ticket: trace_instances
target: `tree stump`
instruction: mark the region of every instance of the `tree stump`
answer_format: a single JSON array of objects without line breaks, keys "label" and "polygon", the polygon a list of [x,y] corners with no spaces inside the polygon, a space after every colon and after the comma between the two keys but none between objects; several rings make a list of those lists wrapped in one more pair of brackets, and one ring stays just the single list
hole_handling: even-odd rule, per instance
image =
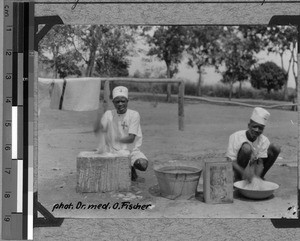
[{"label": "tree stump", "polygon": [[131,184],[131,164],[130,159],[126,156],[101,155],[94,152],[80,152],[77,158],[77,185],[76,192],[99,192],[120,191],[124,191],[128,190]]}]

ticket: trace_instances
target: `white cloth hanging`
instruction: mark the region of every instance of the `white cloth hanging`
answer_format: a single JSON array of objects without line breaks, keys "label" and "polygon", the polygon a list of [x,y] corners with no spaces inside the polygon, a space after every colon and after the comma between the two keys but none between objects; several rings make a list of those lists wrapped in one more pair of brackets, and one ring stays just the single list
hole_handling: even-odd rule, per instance
[{"label": "white cloth hanging", "polygon": [[99,108],[99,104],[101,81],[99,78],[70,78],[66,79],[54,79],[54,85],[51,97],[50,108],[55,109],[67,110],[76,111],[87,111],[96,110]]}]

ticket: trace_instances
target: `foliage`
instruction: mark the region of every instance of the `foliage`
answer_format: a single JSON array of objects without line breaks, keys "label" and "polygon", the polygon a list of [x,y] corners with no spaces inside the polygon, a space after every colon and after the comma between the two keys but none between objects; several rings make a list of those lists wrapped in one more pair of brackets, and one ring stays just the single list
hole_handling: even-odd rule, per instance
[{"label": "foliage", "polygon": [[110,28],[103,36],[101,44],[101,48],[98,49],[98,53],[96,59],[96,64],[95,69],[97,73],[101,76],[113,76],[117,77],[124,76],[128,76],[129,74],[128,70],[129,66],[129,61],[126,57],[130,55],[130,49],[128,48],[134,41],[133,36],[129,32],[129,28],[121,27]]},{"label": "foliage", "polygon": [[[75,59],[74,58],[74,54],[73,54],[70,52],[67,53],[59,56],[58,55],[56,66],[57,64],[57,71],[59,75],[60,78],[64,78],[68,76],[75,76],[73,75],[80,77],[82,74],[79,68]],[[53,62],[52,60],[51,62]]]},{"label": "foliage", "polygon": [[188,46],[186,50],[189,56],[188,65],[192,67],[196,66],[198,74],[199,74],[197,90],[197,95],[201,95],[202,80],[203,66],[214,65],[217,69],[220,64],[221,60],[220,49],[220,42],[218,37],[223,30],[223,27],[213,26],[193,26],[188,28],[187,33],[187,38],[188,38],[187,42]]},{"label": "foliage", "polygon": [[[251,87],[244,87],[241,92],[242,93],[237,93],[239,92],[238,87],[234,87],[236,88],[233,88],[233,92],[232,97],[235,98],[239,98],[248,99],[247,102],[249,103],[251,98],[252,101],[253,99],[253,105],[255,102],[255,100],[269,100],[284,101],[284,92],[281,90],[268,93],[266,89],[255,89]],[[230,91],[230,87],[227,85],[219,84],[215,84],[217,85],[204,85],[202,89],[203,96],[223,98],[227,98]],[[185,94],[188,95],[195,96],[196,94],[196,83],[188,82],[186,82],[185,87]],[[288,91],[288,101],[292,101],[295,97],[295,91],[292,89]]]},{"label": "foliage", "polygon": [[249,76],[249,71],[252,65],[256,64],[256,60],[254,54],[258,50],[257,46],[252,43],[251,39],[245,38],[241,33],[239,29],[235,27],[227,27],[224,32],[222,39],[222,55],[223,61],[226,67],[226,70],[222,72],[223,79],[222,80],[223,83],[229,83],[230,87],[229,98],[230,100],[232,96],[232,91],[233,85],[236,81],[240,81],[240,91],[241,89],[241,82],[247,80]]},{"label": "foliage", "polygon": [[109,56],[109,57],[106,61],[105,58],[103,56],[96,58],[96,64],[95,69],[98,75],[102,77],[107,77],[111,76],[116,77],[124,77],[129,75],[129,73],[128,69],[129,65],[128,60],[124,59],[120,59],[119,57],[115,56]]},{"label": "foliage", "polygon": [[269,94],[272,89],[276,91],[282,88],[282,87],[287,80],[286,81],[287,76],[284,70],[283,70],[273,62],[268,61],[270,62],[261,63],[257,68],[254,68],[251,72],[251,85],[255,88],[259,89],[264,88],[266,88]]},{"label": "foliage", "polygon": [[[263,30],[262,35],[262,41],[266,50],[270,53],[274,53],[279,55],[281,59],[281,66],[282,70],[286,72],[286,80],[284,84],[284,95],[286,100],[288,98],[287,94],[287,82],[289,73],[291,67],[296,83],[296,89],[298,84],[297,79],[297,75],[295,69],[297,66],[296,56],[297,52],[296,47],[297,49],[297,40],[298,32],[296,26],[268,26]],[[284,65],[283,57],[285,53],[290,55],[288,65],[286,68]]]},{"label": "foliage", "polygon": [[[130,54],[130,47],[134,40],[133,36],[135,28],[120,26],[88,25],[76,25],[72,26],[64,25],[57,25],[46,35],[39,45],[40,55],[48,56],[49,63],[53,66],[54,72],[58,73],[58,71],[66,73],[73,73],[80,69],[85,69],[83,76],[91,76],[95,75],[106,76],[113,76],[117,73],[117,76],[128,76],[129,61],[125,58]],[[74,64],[79,68],[76,70]],[[44,58],[42,63],[46,63]],[[73,59],[70,55],[74,55]]]},{"label": "foliage", "polygon": [[[55,25],[39,43],[39,61],[42,65],[42,69],[46,71],[50,69],[55,73],[54,78],[71,75],[84,76],[128,76],[130,64],[128,57],[135,53],[144,51],[150,59],[156,58],[164,62],[166,66],[159,66],[156,70],[148,64],[144,71],[134,73],[134,77],[157,78],[172,78],[178,71],[178,66],[184,57],[188,58],[187,65],[197,68],[199,76],[197,85],[193,86],[194,90],[188,89],[196,95],[207,95],[206,86],[202,86],[202,76],[205,66],[214,66],[223,76],[223,83],[228,84],[228,92],[218,87],[210,91],[220,91],[220,95],[226,92],[230,98],[238,96],[243,97],[244,93],[241,88],[241,83],[250,79],[253,68],[258,69],[255,54],[263,50],[280,55],[283,60],[283,54],[290,53],[289,66],[281,66],[286,76],[283,90],[286,95],[288,69],[292,68],[293,73],[296,78],[296,64],[297,28],[292,26],[231,26],[227,27],[221,26],[140,26],[136,27],[130,26],[94,25]],[[132,48],[136,38],[141,38],[149,45],[149,49],[145,46]],[[151,87],[152,92],[169,91],[171,85],[161,85],[156,88]],[[261,82],[257,87],[266,88],[270,91],[282,88],[282,78],[274,87],[261,87]],[[235,82],[240,82],[240,87],[236,93],[233,86]],[[172,92],[176,92],[176,88],[173,87]]]},{"label": "foliage", "polygon": [[[152,36],[146,32],[150,29],[146,26],[141,36],[145,36],[150,47],[150,48],[147,54],[149,56],[155,56],[166,63],[167,72],[166,74],[167,78],[172,78],[178,71],[178,65],[181,61],[182,55],[185,49],[185,44],[186,28],[183,26],[177,25],[179,26],[163,26],[155,27],[155,32]],[[167,86],[167,101],[171,101],[171,95],[172,87],[169,83]]]},{"label": "foliage", "polygon": [[86,66],[85,76],[89,76],[89,77],[93,75],[94,67],[96,59],[96,52],[102,40],[103,35],[109,30],[106,26],[96,25],[87,25],[85,26],[74,26],[73,31],[72,38],[72,42],[73,46],[77,52],[80,55]]},{"label": "foliage", "polygon": [[294,26],[268,26],[270,27],[265,27],[265,29],[261,30],[262,36],[262,40],[265,48],[270,52],[276,53],[282,56],[283,55],[285,51],[290,51],[291,49],[291,43],[296,42],[297,40],[297,28]]},{"label": "foliage", "polygon": [[[67,54],[70,50],[69,47],[70,41],[69,37],[71,32],[71,27],[68,25],[55,25],[44,37],[40,42],[38,47],[39,57],[39,62],[53,69],[54,75],[53,77],[56,78],[59,76],[64,76],[64,74],[67,70],[65,69],[68,68],[68,63],[71,53]],[[70,64],[70,67],[73,68],[74,61],[79,61],[78,56],[74,56],[72,59],[72,64]],[[61,63],[64,63],[64,66],[60,66]],[[73,73],[73,70],[68,71]]]},{"label": "foliage", "polygon": [[182,54],[185,48],[185,39],[186,31],[185,27],[181,26],[160,26],[155,29],[155,31],[152,37],[144,31],[144,36],[146,36],[148,43],[151,47],[147,54],[147,55],[151,56],[155,55],[159,59],[165,62],[167,67],[167,77],[172,78],[174,74],[178,72],[178,64],[181,62]]},{"label": "foliage", "polygon": [[86,65],[86,76],[90,76],[94,75],[101,76],[114,76],[115,73],[118,76],[127,76],[129,64],[125,58],[129,55],[129,45],[134,42],[133,34],[134,30],[129,27],[119,26],[93,25],[87,25],[85,26],[75,26],[73,33],[73,45],[78,53],[80,54]]},{"label": "foliage", "polygon": [[56,25],[51,28],[51,29],[40,41],[38,47],[38,51],[40,55],[47,54],[47,53],[51,55],[55,54],[64,50],[67,50],[68,44],[70,43],[68,37],[71,31],[71,26],[67,25]]}]

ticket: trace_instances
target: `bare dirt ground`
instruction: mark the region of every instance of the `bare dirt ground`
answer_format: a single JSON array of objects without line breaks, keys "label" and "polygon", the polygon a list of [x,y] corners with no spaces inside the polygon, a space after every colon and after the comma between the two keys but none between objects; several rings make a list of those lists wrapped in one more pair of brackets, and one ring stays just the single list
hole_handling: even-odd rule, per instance
[{"label": "bare dirt ground", "polygon": [[[52,212],[55,217],[80,218],[283,218],[296,218],[295,210],[297,202],[297,112],[278,110],[270,110],[271,114],[270,122],[265,131],[270,140],[282,146],[282,152],[276,163],[266,176],[267,180],[275,182],[280,185],[274,196],[266,200],[256,201],[247,199],[234,192],[234,202],[230,204],[206,204],[201,196],[202,186],[202,176],[198,187],[199,195],[188,200],[171,200],[161,197],[153,169],[153,164],[174,160],[186,161],[192,159],[201,165],[204,160],[214,160],[223,158],[226,151],[228,138],[230,134],[237,130],[246,128],[252,109],[245,107],[211,105],[206,103],[185,103],[185,131],[178,131],[177,104],[158,103],[155,108],[153,102],[148,102],[135,100],[129,102],[129,107],[140,112],[143,135],[144,136],[142,150],[149,159],[150,163],[148,170],[144,173],[140,172],[138,182],[133,183],[130,191],[120,196],[116,193],[92,193],[84,194],[76,193],[76,157],[80,151],[93,150],[97,145],[97,138],[91,130],[96,117],[96,112],[77,112],[53,110],[49,109],[49,100],[45,100],[40,104],[41,112],[39,118],[39,171],[38,186],[39,200],[49,211],[53,210],[53,205],[62,203],[75,205],[73,209],[59,209]],[[78,203],[89,204],[119,203],[128,199],[132,204],[151,204],[150,208],[144,211],[123,209],[119,210],[84,210],[75,208]]]},{"label": "bare dirt ground", "polygon": [[[34,240],[42,241],[65,240],[132,240],[136,241],[145,240],[253,240],[298,240],[300,233],[300,225],[299,220],[291,219],[278,219],[278,226],[276,220],[270,220],[268,216],[285,216],[294,217],[292,209],[286,210],[296,204],[297,170],[297,113],[277,110],[270,110],[272,115],[271,121],[265,133],[269,136],[271,140],[282,145],[282,152],[277,163],[265,177],[269,180],[278,183],[280,187],[272,199],[261,201],[249,201],[235,194],[234,204],[220,205],[206,205],[202,200],[172,201],[166,200],[164,207],[161,198],[148,191],[153,202],[155,198],[161,207],[158,211],[151,209],[155,213],[163,212],[178,217],[174,218],[147,218],[150,212],[141,219],[137,214],[132,218],[103,218],[97,211],[93,218],[66,218],[60,227],[42,227],[34,229]],[[151,164],[147,172],[139,175],[146,180],[132,186],[137,189],[146,191],[145,186],[155,187],[156,183],[151,166],[154,161],[165,161],[176,158],[201,157],[205,156],[212,159],[223,155],[226,149],[228,135],[237,129],[246,128],[246,124],[251,111],[250,108],[228,107],[204,104],[186,104],[186,127],[184,133],[177,130],[177,104],[167,104],[159,103],[155,109],[151,103],[134,101],[129,104],[141,113],[144,136],[143,150],[149,158]],[[81,113],[56,111],[48,108],[49,102],[45,101],[41,103],[41,112],[39,126],[39,201],[50,211],[55,202],[69,202],[83,200],[95,201],[100,202],[102,197],[94,194],[86,197],[75,192],[76,178],[76,155],[82,150],[93,149],[97,142],[96,137],[90,132],[95,116],[94,112]],[[93,216],[91,213],[71,212],[67,210],[53,213],[57,216]],[[253,214],[257,218],[245,219],[239,218],[235,219],[225,218],[228,215],[241,217]],[[193,216],[189,209],[198,213],[197,218],[180,218]],[[223,218],[198,218],[205,216],[209,217],[209,213]],[[266,213],[265,207],[269,207],[269,213],[263,218],[259,218]],[[258,205],[265,206],[259,211]],[[119,212],[117,216],[127,216]],[[174,208],[167,210],[166,206]]]}]

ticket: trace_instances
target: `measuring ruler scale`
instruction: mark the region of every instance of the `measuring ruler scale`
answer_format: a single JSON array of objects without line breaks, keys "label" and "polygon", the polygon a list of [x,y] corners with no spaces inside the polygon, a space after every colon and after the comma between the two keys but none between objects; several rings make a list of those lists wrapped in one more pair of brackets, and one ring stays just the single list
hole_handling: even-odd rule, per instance
[{"label": "measuring ruler scale", "polygon": [[29,2],[4,0],[4,12],[3,71],[3,144],[2,193],[2,238],[10,240],[22,240],[33,239],[33,103],[33,92],[34,76],[33,72],[34,54],[34,2]]}]

